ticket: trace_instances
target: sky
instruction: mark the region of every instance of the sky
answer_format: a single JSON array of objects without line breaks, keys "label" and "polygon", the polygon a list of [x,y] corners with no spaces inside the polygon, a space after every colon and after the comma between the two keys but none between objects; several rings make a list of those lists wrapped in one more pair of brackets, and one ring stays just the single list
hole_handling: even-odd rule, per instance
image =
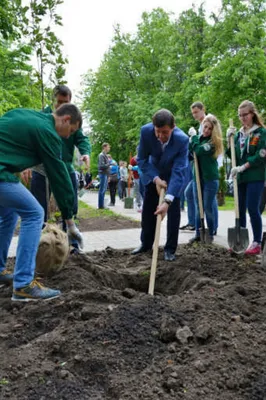
[{"label": "sky", "polygon": [[[56,32],[64,44],[64,55],[68,57],[69,63],[67,67],[66,79],[69,86],[75,94],[81,89],[81,83],[82,77],[90,68],[96,71],[100,64],[104,54],[110,47],[114,31],[113,28],[116,24],[120,24],[122,32],[133,33],[137,31],[137,24],[141,22],[141,17],[142,13],[159,7],[168,12],[173,12],[176,19],[182,11],[189,9],[194,4],[198,7],[202,1],[198,0],[106,0],[64,0],[64,4],[58,7],[58,12],[62,17],[64,26],[59,28]],[[218,11],[221,4],[221,0],[205,0],[204,4],[208,15],[212,11]]]}]

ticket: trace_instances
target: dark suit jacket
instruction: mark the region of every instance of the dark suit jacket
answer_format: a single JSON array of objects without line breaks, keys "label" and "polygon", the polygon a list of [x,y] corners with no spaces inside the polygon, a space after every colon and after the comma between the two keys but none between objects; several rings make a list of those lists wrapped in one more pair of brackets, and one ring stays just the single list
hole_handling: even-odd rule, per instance
[{"label": "dark suit jacket", "polygon": [[140,140],[138,154],[138,165],[142,173],[142,181],[144,185],[147,185],[154,180],[154,178],[158,176],[168,183],[167,192],[165,193],[179,198],[187,184],[189,179],[188,174],[188,146],[189,140],[187,135],[177,127],[175,127],[171,135],[169,142],[163,152],[161,143],[155,135],[154,125],[150,123],[141,128]]}]

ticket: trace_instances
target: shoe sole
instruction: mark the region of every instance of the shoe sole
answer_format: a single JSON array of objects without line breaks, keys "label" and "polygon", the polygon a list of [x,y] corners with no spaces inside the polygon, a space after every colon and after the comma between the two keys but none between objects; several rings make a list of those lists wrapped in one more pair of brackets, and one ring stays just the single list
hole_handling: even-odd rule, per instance
[{"label": "shoe sole", "polygon": [[29,302],[44,301],[52,300],[57,298],[61,296],[61,294],[58,295],[53,297],[45,298],[19,298],[21,299],[11,297],[11,301],[18,302],[25,302],[25,303]]}]

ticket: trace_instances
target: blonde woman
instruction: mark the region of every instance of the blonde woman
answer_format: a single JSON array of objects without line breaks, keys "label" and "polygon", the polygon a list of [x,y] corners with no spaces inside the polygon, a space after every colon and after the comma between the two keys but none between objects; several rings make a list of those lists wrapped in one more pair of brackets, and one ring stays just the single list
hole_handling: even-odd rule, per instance
[{"label": "blonde woman", "polygon": [[231,157],[230,144],[230,136],[233,135],[236,155],[236,167],[232,168],[231,173],[232,177],[237,176],[238,183],[240,226],[246,228],[246,211],[248,208],[253,234],[253,241],[244,254],[251,255],[255,255],[261,253],[262,227],[262,220],[259,208],[264,185],[265,175],[265,166],[266,130],[253,102],[244,100],[238,108],[238,115],[242,125],[238,133],[234,127],[227,130],[228,146],[227,155]]},{"label": "blonde woman", "polygon": [[[200,178],[202,190],[203,204],[210,236],[212,241],[215,229],[213,214],[213,205],[215,197],[218,191],[219,183],[219,176],[217,159],[219,155],[223,153],[223,147],[221,127],[219,122],[215,116],[209,113],[204,119],[202,125],[203,127],[201,136],[196,135],[192,136],[190,144],[190,151],[194,151],[198,159],[200,174]],[[198,200],[195,172],[193,170],[193,190],[195,198],[196,210],[196,236],[190,240],[190,243],[199,242],[200,240],[200,220]]]}]

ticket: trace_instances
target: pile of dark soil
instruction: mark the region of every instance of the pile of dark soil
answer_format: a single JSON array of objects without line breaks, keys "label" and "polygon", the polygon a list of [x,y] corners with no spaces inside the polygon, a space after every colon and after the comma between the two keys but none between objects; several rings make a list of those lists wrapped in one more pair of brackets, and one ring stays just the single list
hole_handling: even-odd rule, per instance
[{"label": "pile of dark soil", "polygon": [[63,296],[53,301],[22,304],[10,302],[11,288],[0,288],[1,321],[0,326],[0,399],[25,400],[84,400],[88,399],[97,400],[166,400],[170,399],[203,400],[265,400],[266,388],[266,273],[250,260],[233,258],[225,250],[215,247],[179,247],[177,260],[172,263],[165,262],[160,252],[154,298],[147,294],[151,255],[130,256],[128,251],[116,251],[111,249],[86,256],[73,256],[63,270],[46,283],[63,291]]}]

